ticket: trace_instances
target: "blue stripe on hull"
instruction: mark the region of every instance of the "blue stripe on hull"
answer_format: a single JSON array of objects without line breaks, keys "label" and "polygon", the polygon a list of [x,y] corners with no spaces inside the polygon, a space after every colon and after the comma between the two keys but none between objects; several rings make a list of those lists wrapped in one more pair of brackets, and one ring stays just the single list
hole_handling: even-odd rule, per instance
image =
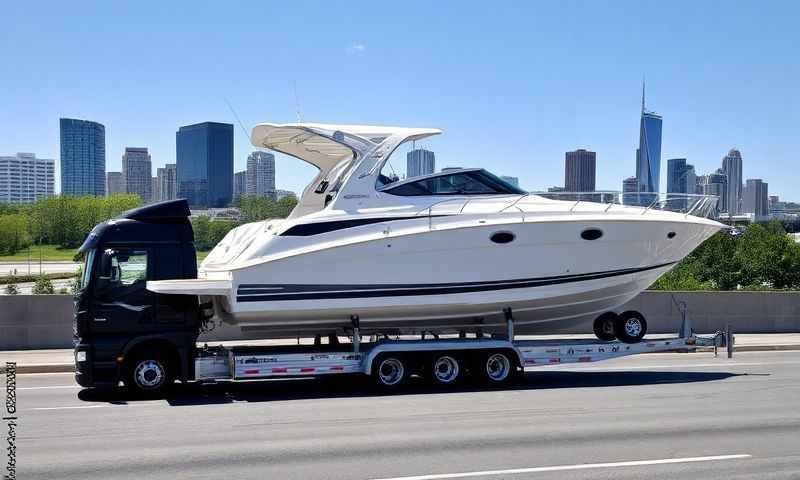
[{"label": "blue stripe on hull", "polygon": [[394,296],[434,295],[479,292],[544,286],[580,282],[638,273],[665,267],[677,262],[671,262],[657,265],[600,272],[534,278],[479,282],[427,284],[331,285],[317,285],[291,284],[287,285],[265,284],[241,284],[237,291],[237,302],[256,302],[298,300],[338,299],[353,298],[368,298]]}]

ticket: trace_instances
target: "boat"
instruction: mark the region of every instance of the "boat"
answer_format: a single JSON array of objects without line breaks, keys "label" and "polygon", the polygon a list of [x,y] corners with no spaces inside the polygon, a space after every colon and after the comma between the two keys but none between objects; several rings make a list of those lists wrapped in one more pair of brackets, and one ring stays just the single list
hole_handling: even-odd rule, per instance
[{"label": "boat", "polygon": [[700,195],[594,192],[528,193],[481,168],[461,169],[402,179],[386,173],[384,166],[401,145],[441,134],[439,129],[305,123],[278,124],[262,123],[253,128],[250,142],[256,147],[284,153],[309,163],[319,170],[287,218],[250,223],[232,229],[199,266],[197,279],[148,281],[147,288],[157,293],[199,295],[223,322],[277,337],[348,333],[356,320],[362,333],[404,334],[489,333],[502,332],[512,311],[516,334],[550,333],[614,311],[640,293],[724,225],[712,219],[717,197]]}]

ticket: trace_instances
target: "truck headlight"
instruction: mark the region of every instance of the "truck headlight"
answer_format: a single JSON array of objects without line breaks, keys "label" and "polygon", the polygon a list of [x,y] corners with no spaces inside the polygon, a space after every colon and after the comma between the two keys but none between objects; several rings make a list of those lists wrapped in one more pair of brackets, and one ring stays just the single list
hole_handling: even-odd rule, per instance
[{"label": "truck headlight", "polygon": [[85,362],[87,359],[87,352],[85,351],[79,351],[75,353],[75,358],[76,362],[80,363],[81,362]]}]

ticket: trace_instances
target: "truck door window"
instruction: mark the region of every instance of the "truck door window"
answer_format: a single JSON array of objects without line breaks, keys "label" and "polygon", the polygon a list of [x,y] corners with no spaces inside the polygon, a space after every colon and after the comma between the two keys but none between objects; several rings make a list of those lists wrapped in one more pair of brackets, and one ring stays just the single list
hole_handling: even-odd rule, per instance
[{"label": "truck door window", "polygon": [[147,255],[146,251],[127,251],[121,250],[113,253],[111,260],[111,265],[110,280],[112,285],[127,286],[131,286],[139,282],[145,282],[147,278]]}]

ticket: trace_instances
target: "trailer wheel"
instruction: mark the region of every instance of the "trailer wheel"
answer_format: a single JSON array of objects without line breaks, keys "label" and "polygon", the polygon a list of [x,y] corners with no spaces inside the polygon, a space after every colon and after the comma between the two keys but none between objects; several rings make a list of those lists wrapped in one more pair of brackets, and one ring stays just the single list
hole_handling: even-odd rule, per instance
[{"label": "trailer wheel", "polygon": [[451,385],[457,383],[461,377],[463,372],[462,363],[457,356],[449,354],[440,354],[434,355],[431,364],[431,369],[430,374],[431,378],[436,384],[443,385]]},{"label": "trailer wheel", "polygon": [[615,325],[616,336],[621,341],[625,343],[638,343],[645,335],[647,331],[647,324],[643,315],[636,311],[624,311],[619,317]]},{"label": "trailer wheel", "polygon": [[501,385],[510,381],[516,372],[516,362],[509,356],[508,352],[502,351],[490,351],[482,356],[478,365],[479,377],[483,382],[489,385]]},{"label": "trailer wheel", "polygon": [[166,358],[159,354],[154,352],[143,352],[134,356],[127,366],[124,382],[127,387],[137,393],[149,397],[162,396],[174,382],[174,373],[171,364]]},{"label": "trailer wheel", "polygon": [[597,317],[594,322],[593,327],[594,332],[597,338],[603,341],[612,341],[616,339],[616,324],[618,321],[619,316],[613,312],[606,312]]},{"label": "trailer wheel", "polygon": [[374,367],[372,373],[373,378],[377,386],[386,389],[394,389],[400,387],[407,379],[409,375],[409,366],[403,357],[398,355],[386,354],[378,357],[373,363]]}]

